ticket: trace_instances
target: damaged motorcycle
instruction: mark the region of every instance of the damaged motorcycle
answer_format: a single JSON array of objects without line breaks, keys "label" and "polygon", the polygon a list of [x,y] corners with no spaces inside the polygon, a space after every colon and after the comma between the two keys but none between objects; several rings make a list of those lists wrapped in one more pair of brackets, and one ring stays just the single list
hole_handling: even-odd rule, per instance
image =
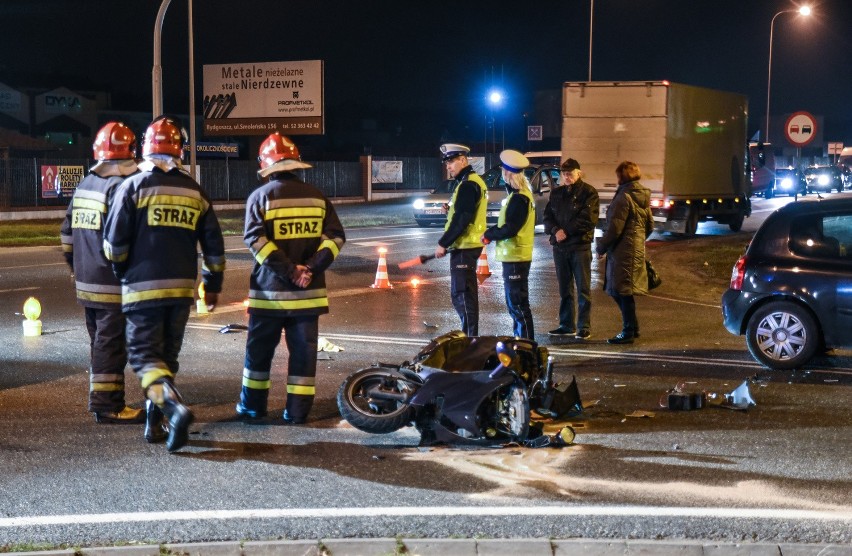
[{"label": "damaged motorcycle", "polygon": [[530,406],[545,416],[558,416],[551,408],[582,410],[575,380],[569,388],[558,388],[552,382],[553,362],[546,349],[531,340],[505,336],[483,336],[469,337],[458,330],[434,339],[411,360],[398,365],[382,363],[355,371],[345,379],[337,394],[337,404],[342,417],[354,427],[369,433],[386,434],[413,425],[421,435],[420,446],[447,444],[494,446],[513,444],[535,447],[568,445],[573,441],[574,431],[569,426],[552,436],[543,435],[541,424],[531,424]]}]

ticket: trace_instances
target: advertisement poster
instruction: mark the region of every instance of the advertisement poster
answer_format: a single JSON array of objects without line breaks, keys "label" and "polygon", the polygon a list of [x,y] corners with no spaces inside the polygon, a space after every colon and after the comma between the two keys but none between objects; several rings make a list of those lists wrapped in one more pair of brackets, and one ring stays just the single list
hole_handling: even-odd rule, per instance
[{"label": "advertisement poster", "polygon": [[324,134],[323,62],[319,60],[303,61],[250,63],[219,65],[205,65],[203,69],[203,134],[211,136],[266,135],[277,131],[289,135]]},{"label": "advertisement poster", "polygon": [[40,169],[41,179],[41,197],[45,199],[60,198],[69,198],[73,196],[77,186],[84,177],[84,166],[41,165]]},{"label": "advertisement poster", "polygon": [[372,183],[403,183],[402,172],[403,165],[402,161],[372,161],[371,176],[372,174]]}]

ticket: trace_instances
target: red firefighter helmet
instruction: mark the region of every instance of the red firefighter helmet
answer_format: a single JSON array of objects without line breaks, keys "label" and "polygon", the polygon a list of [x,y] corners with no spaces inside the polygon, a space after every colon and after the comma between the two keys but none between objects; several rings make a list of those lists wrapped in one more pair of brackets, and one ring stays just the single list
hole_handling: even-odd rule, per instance
[{"label": "red firefighter helmet", "polygon": [[99,161],[110,160],[119,160],[134,159],[136,152],[136,135],[125,124],[118,122],[109,122],[100,129],[93,144],[93,150],[94,158]]},{"label": "red firefighter helmet", "polygon": [[143,143],[143,156],[154,154],[166,154],[180,159],[182,155],[183,139],[183,134],[181,129],[175,121],[169,118],[162,117],[155,120],[150,124],[146,130]]},{"label": "red firefighter helmet", "polygon": [[263,170],[281,160],[288,159],[297,161],[301,161],[300,154],[295,144],[287,136],[282,136],[279,132],[275,132],[267,137],[260,145],[258,160],[260,164],[260,169]]}]

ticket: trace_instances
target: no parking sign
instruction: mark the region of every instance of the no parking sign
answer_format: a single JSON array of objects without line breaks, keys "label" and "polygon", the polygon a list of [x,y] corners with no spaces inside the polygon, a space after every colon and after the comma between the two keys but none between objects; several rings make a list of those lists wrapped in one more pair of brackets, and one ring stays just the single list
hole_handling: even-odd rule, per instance
[{"label": "no parking sign", "polygon": [[792,114],[786,121],[784,129],[785,136],[790,143],[797,147],[802,147],[811,143],[817,137],[817,122],[815,117],[809,113],[804,111],[800,111]]}]

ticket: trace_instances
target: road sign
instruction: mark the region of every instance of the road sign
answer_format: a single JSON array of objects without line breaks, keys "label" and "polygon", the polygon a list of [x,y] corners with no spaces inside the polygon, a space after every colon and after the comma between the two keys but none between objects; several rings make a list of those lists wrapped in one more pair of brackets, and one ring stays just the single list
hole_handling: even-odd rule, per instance
[{"label": "road sign", "polygon": [[842,142],[829,142],[827,149],[827,154],[832,155],[840,155],[842,151],[844,146]]},{"label": "road sign", "polygon": [[538,141],[543,140],[543,126],[539,125],[533,126],[527,126],[527,140],[532,141]]},{"label": "road sign", "polygon": [[800,111],[792,114],[787,120],[784,127],[785,137],[791,144],[797,147],[802,147],[811,143],[815,138],[817,134],[817,123],[816,119],[811,113]]}]

